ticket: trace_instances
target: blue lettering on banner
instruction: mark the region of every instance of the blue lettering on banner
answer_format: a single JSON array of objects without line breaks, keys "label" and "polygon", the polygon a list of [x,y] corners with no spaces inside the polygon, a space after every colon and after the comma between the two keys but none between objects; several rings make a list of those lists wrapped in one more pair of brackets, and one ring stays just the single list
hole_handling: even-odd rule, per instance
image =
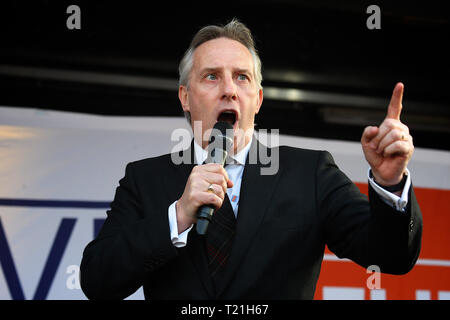
[{"label": "blue lettering on banner", "polygon": [[[63,218],[59,226],[42,273],[33,300],[39,300],[46,299],[67,246],[76,222],[77,218]],[[11,252],[0,216],[0,261],[9,291],[13,300],[25,300],[25,296]],[[11,199],[0,199],[0,205],[5,206],[45,207],[54,208],[83,208],[87,209],[98,208],[104,209],[109,208],[110,202],[93,201],[49,200]],[[94,239],[104,223],[105,219],[94,219]]]},{"label": "blue lettering on banner", "polygon": [[62,259],[63,255],[76,221],[76,219],[70,218],[64,218],[61,222],[58,231],[56,235],[46,263],[37,288],[35,293],[34,300],[42,300],[46,299],[57,270]]},{"label": "blue lettering on banner", "polygon": [[106,209],[110,207],[110,202],[100,201],[91,201],[69,200],[54,200],[20,199],[16,199],[0,198],[0,206],[9,206],[32,207],[60,208],[70,208],[93,209]]},{"label": "blue lettering on banner", "polygon": [[12,299],[17,300],[24,300],[25,298],[21,284],[19,280],[15,265],[12,257],[4,230],[0,218],[0,260],[1,264],[7,284],[9,288]]},{"label": "blue lettering on banner", "polygon": [[[68,218],[64,218],[61,222],[54,240],[37,288],[34,296],[34,300],[44,300],[47,296],[57,270],[62,259],[63,254],[67,245],[77,219]],[[10,250],[1,220],[0,221],[0,259],[3,271],[13,300],[24,300],[25,297]]]}]

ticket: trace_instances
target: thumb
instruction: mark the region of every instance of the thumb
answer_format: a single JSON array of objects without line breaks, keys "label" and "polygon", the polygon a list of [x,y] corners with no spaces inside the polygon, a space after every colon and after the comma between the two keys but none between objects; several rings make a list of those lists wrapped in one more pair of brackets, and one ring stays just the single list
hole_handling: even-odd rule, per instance
[{"label": "thumb", "polygon": [[362,135],[361,142],[363,144],[368,144],[377,134],[379,129],[375,126],[367,126],[364,130]]}]

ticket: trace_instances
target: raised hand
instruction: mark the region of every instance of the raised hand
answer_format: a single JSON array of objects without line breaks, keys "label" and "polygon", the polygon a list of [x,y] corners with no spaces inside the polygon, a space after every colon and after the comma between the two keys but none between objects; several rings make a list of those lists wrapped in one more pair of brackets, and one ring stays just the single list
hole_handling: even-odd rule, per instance
[{"label": "raised hand", "polygon": [[371,168],[374,178],[379,184],[388,186],[397,184],[401,181],[407,165],[414,151],[413,140],[409,132],[409,128],[400,121],[400,116],[402,109],[402,101],[404,86],[402,83],[397,83],[394,89],[388,108],[386,117],[379,127],[373,126],[366,127],[362,135],[361,142],[365,157]]}]

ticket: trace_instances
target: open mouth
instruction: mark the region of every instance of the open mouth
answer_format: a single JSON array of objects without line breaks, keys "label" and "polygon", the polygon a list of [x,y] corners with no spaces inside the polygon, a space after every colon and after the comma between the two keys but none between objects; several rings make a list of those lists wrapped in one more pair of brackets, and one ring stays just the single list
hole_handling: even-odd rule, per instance
[{"label": "open mouth", "polygon": [[216,120],[220,122],[221,121],[230,123],[233,127],[237,120],[237,114],[235,111],[231,110],[226,110],[222,112],[221,112]]}]

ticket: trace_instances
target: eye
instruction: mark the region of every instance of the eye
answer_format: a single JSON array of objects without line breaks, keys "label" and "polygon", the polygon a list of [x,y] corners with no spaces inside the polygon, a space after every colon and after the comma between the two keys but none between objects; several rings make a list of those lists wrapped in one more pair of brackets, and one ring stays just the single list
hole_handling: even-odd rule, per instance
[{"label": "eye", "polygon": [[204,77],[208,80],[216,80],[217,78],[215,74],[209,74]]},{"label": "eye", "polygon": [[246,74],[239,74],[238,76],[238,80],[243,81],[248,80],[248,78]]}]

